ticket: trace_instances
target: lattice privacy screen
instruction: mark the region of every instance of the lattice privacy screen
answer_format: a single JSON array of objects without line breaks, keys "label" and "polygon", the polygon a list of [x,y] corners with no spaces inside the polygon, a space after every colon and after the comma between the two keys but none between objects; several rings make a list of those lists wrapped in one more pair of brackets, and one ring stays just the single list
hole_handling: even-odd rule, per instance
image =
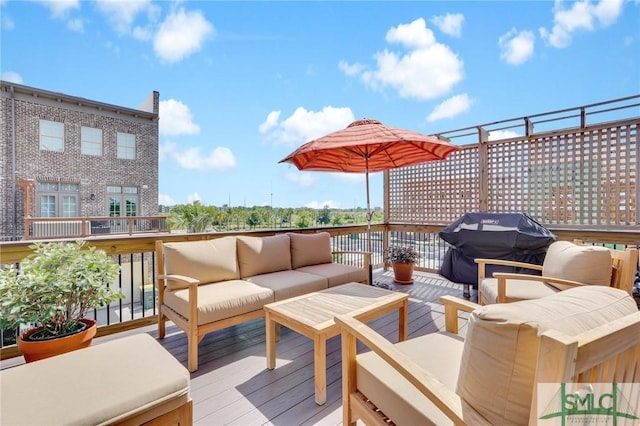
[{"label": "lattice privacy screen", "polygon": [[464,146],[445,160],[391,170],[389,174],[389,221],[396,223],[449,224],[468,211],[509,212],[526,212],[544,224],[565,227],[619,229],[638,225],[637,218],[640,203],[637,183],[640,152],[638,145],[638,128],[640,123],[636,120],[593,126],[584,129],[549,132],[544,134]]}]

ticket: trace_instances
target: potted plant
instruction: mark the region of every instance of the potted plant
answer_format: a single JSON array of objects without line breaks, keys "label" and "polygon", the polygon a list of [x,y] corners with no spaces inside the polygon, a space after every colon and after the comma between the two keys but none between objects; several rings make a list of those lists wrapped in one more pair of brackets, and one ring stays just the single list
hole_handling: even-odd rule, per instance
[{"label": "potted plant", "polygon": [[394,282],[401,284],[413,284],[413,278],[412,278],[415,262],[419,258],[419,254],[412,246],[391,246],[388,250],[388,258],[392,265],[394,272]]},{"label": "potted plant", "polygon": [[36,243],[31,246],[33,252],[22,261],[18,269],[13,265],[7,268],[0,268],[0,329],[17,329],[21,326],[26,325],[32,327],[18,337],[17,344],[27,362],[33,361],[88,346],[96,332],[96,322],[85,317],[88,310],[101,308],[122,297],[122,294],[109,287],[118,276],[119,268],[104,251],[98,250],[94,247],[84,248],[85,243],[79,240],[73,243],[69,242]]}]

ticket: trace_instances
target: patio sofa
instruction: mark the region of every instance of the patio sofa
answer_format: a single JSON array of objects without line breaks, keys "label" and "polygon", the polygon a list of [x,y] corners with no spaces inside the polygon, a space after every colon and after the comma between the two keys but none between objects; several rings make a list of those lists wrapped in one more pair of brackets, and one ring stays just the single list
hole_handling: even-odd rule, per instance
[{"label": "patio sofa", "polygon": [[[180,242],[156,242],[158,305],[158,329],[160,338],[165,337],[165,322],[171,320],[188,335],[188,369],[192,372],[198,369],[198,344],[207,333],[265,316],[262,308],[266,304],[351,282],[368,283],[368,272],[371,254],[364,252],[331,252],[331,235],[325,232],[311,234],[291,233],[263,237],[243,236],[227,236],[216,239]],[[344,256],[361,256],[363,261],[362,267],[338,263],[333,260],[335,255]]]},{"label": "patio sofa", "polygon": [[149,424],[164,425],[173,424],[187,425],[192,424],[192,401],[190,395],[190,376],[188,371],[164,348],[149,334],[136,334],[49,358],[5,369],[0,372],[0,424],[5,425],[134,425]]}]

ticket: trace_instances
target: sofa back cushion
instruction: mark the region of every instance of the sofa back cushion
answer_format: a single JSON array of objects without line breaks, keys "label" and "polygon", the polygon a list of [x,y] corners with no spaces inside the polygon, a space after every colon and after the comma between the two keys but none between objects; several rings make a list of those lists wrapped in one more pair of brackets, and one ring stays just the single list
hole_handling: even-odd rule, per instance
[{"label": "sofa back cushion", "polygon": [[575,336],[610,321],[638,311],[634,299],[624,291],[614,288],[598,286],[580,286],[539,299],[508,303],[487,305],[477,309],[470,315],[464,346],[457,390],[460,396],[492,424],[528,424],[534,386],[540,334],[552,328],[570,336]]},{"label": "sofa back cushion", "polygon": [[[551,244],[548,248],[543,265],[542,275],[550,277],[570,280],[580,282],[589,285],[597,285],[610,286],[612,274],[612,263],[610,250],[605,247],[586,245],[577,245],[567,241],[558,241]],[[562,291],[572,287],[559,284],[549,283]]]},{"label": "sofa back cushion", "polygon": [[321,232],[310,234],[289,233],[291,241],[291,256],[292,268],[295,269],[305,266],[314,265],[333,262],[331,250],[331,235],[327,232]]},{"label": "sofa back cushion", "polygon": [[288,235],[284,234],[264,237],[253,237],[241,236],[237,237],[238,261],[240,269],[240,276],[244,278],[266,273],[281,271],[291,269],[290,239]]},{"label": "sofa back cushion", "polygon": [[[199,280],[202,284],[228,280],[239,279],[240,275],[236,255],[236,237],[224,237],[216,239],[197,241],[163,243],[165,273],[169,275],[184,275]],[[173,289],[171,282],[169,281],[168,288]]]}]

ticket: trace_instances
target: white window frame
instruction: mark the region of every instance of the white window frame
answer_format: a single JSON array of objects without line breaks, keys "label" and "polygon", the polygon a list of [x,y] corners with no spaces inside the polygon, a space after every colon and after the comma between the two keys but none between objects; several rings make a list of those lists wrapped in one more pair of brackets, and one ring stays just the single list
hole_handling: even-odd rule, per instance
[{"label": "white window frame", "polygon": [[[79,196],[79,185],[71,183],[45,182],[38,182],[37,189],[37,204],[38,217],[77,217],[80,215]],[[43,198],[47,200],[45,204],[54,208],[43,211]]]},{"label": "white window frame", "polygon": [[64,123],[41,119],[39,122],[39,146],[41,150],[60,152],[64,152]]},{"label": "white window frame", "polygon": [[102,129],[82,126],[81,129],[81,153],[84,155],[98,156],[102,156],[103,144],[103,134]]},{"label": "white window frame", "polygon": [[117,132],[117,158],[122,159],[136,160],[136,136],[133,134],[121,132]]}]

